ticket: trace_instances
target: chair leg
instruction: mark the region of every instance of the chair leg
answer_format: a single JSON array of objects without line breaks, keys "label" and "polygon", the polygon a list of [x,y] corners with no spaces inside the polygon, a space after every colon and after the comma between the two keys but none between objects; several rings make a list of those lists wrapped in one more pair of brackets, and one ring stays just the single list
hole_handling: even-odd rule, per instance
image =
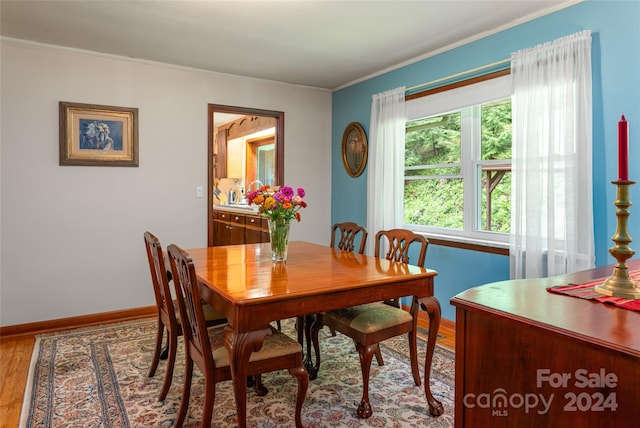
[{"label": "chair leg", "polygon": [[305,323],[304,316],[298,316],[296,319],[296,327],[297,337],[298,343],[302,346],[304,346],[304,333]]},{"label": "chair leg", "polygon": [[205,393],[201,425],[202,428],[209,428],[211,424],[213,408],[215,400],[215,382],[205,376]]},{"label": "chair leg", "polygon": [[303,364],[311,376],[313,368],[313,360],[311,354],[312,340],[311,335],[311,331],[313,324],[315,321],[315,315],[309,314],[307,315],[297,317],[296,325],[298,336],[297,335],[298,341],[303,348]]},{"label": "chair leg", "polygon": [[185,365],[184,381],[181,400],[176,422],[176,428],[182,428],[186,415],[189,404],[190,393],[192,378],[193,366],[193,362],[188,356]]},{"label": "chair leg", "polygon": [[310,332],[310,336],[315,352],[315,363],[313,367],[307,367],[309,379],[314,381],[317,377],[321,360],[319,343],[318,334],[324,325],[317,316],[311,327]]},{"label": "chair leg", "polygon": [[177,351],[177,336],[168,331],[168,357],[165,376],[162,388],[159,396],[159,400],[162,401],[165,399],[171,385],[172,381],[175,362]]},{"label": "chair leg", "polygon": [[162,350],[161,354],[160,355],[160,360],[165,360],[168,358],[169,350],[168,343]]},{"label": "chair leg", "polygon": [[363,393],[361,401],[357,409],[357,413],[360,418],[369,418],[372,414],[372,409],[370,404],[368,392],[369,390],[369,380],[371,363],[374,355],[380,347],[377,343],[372,345],[367,346],[358,343],[357,348],[360,360],[363,384]]},{"label": "chair leg", "polygon": [[268,389],[263,385],[262,380],[261,374],[257,374],[256,376],[255,374],[255,379],[254,389],[256,393],[257,396],[263,396],[267,395],[268,391]]},{"label": "chair leg", "polygon": [[297,378],[298,384],[295,411],[295,422],[296,428],[301,428],[303,427],[301,419],[301,412],[303,404],[306,394],[308,386],[308,381],[309,379],[308,374],[304,366],[298,366],[300,367],[291,368],[288,370],[291,375]]},{"label": "chair leg", "polygon": [[[304,329],[304,337],[306,337],[306,351],[305,355],[310,357],[311,353],[311,330],[313,323],[315,320],[315,315],[307,315],[302,318]],[[300,344],[305,346],[302,343]]]},{"label": "chair leg", "polygon": [[379,348],[378,350],[375,354],[376,359],[378,366],[384,366],[384,361],[382,356],[381,351]]},{"label": "chair leg", "polygon": [[159,363],[162,343],[163,338],[164,334],[164,325],[162,322],[160,317],[158,317],[156,341],[152,362],[147,376],[152,377],[154,376]]},{"label": "chair leg", "polygon": [[408,337],[410,354],[410,360],[413,379],[416,386],[420,386],[421,384],[420,374],[419,372],[417,354],[417,333],[415,329],[408,333]]},{"label": "chair leg", "polygon": [[[381,352],[381,351],[378,347],[378,349],[375,353],[376,360],[378,365],[381,366],[385,365],[384,364],[384,361]],[[354,339],[354,343],[356,346],[356,350],[358,346],[358,344]]]}]

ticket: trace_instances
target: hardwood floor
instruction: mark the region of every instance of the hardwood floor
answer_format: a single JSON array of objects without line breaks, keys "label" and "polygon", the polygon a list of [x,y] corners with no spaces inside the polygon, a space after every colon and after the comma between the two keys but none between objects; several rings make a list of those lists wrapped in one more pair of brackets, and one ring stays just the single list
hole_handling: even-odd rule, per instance
[{"label": "hardwood floor", "polygon": [[0,426],[4,428],[13,428],[18,426],[26,382],[32,353],[35,340],[35,334],[10,337],[4,337],[0,338],[0,383],[2,386],[0,390]]},{"label": "hardwood floor", "polygon": [[[19,423],[25,389],[35,338],[35,333],[25,333],[0,337],[0,386],[0,428],[16,428]],[[440,326],[438,344],[451,350],[455,350],[455,323],[443,318]],[[421,311],[419,324],[422,329],[428,329],[428,317]],[[76,326],[81,328],[86,324]],[[60,328],[65,330],[70,327]],[[122,321],[122,318],[114,321]]]}]

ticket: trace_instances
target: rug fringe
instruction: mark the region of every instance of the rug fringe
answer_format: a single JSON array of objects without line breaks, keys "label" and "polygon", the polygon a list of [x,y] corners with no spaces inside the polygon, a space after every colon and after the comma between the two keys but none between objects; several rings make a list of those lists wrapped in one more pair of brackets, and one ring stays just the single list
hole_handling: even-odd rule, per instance
[{"label": "rug fringe", "polygon": [[32,408],[31,403],[32,398],[33,382],[29,380],[34,379],[34,374],[35,368],[40,356],[40,350],[41,338],[36,336],[30,362],[27,377],[28,381],[26,383],[23,398],[22,408],[18,428],[25,428]]},{"label": "rug fringe", "polygon": [[57,336],[61,336],[80,333],[84,332],[97,331],[102,329],[133,324],[148,323],[154,323],[158,320],[154,317],[144,318],[129,320],[102,323],[94,325],[53,331],[41,333],[35,336],[36,338],[44,338]]}]

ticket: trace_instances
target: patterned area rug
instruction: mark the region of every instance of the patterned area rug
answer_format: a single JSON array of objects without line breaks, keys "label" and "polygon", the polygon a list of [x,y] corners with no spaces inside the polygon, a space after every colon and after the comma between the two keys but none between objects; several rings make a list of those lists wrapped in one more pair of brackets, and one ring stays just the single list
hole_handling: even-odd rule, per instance
[{"label": "patterned area rug", "polygon": [[[162,360],[153,379],[146,376],[153,353],[156,326],[154,318],[43,335],[37,337],[28,380],[20,427],[173,427],[180,399],[184,366],[183,346],[181,338],[172,386],[165,401],[157,401],[167,362]],[[423,387],[414,386],[410,372],[406,336],[384,342],[382,348],[385,365],[380,368],[374,360],[371,371],[370,400],[375,414],[364,421],[356,416],[356,408],[361,396],[361,379],[358,356],[350,339],[339,334],[332,338],[325,327],[321,332],[322,365],[317,379],[310,381],[302,413],[303,425],[310,427],[453,427],[454,353],[437,345],[432,369],[431,384],[433,395],[444,404],[445,414],[438,417],[430,417]],[[247,422],[250,427],[294,427],[293,419],[296,383],[286,370],[263,374],[263,383],[270,391],[265,397],[258,397],[252,388],[248,389],[247,404]],[[231,381],[217,384],[212,427],[233,427],[237,425]],[[199,427],[204,387],[202,373],[195,367],[190,405],[185,427]],[[283,323],[282,330],[295,337],[294,324],[288,320]],[[426,342],[419,339],[419,360],[423,365]]]}]

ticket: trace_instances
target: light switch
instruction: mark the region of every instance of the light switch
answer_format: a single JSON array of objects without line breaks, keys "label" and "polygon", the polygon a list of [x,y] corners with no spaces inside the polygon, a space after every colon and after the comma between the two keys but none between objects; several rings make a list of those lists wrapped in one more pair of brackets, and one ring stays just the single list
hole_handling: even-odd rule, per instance
[{"label": "light switch", "polygon": [[203,186],[196,186],[195,190],[195,194],[196,198],[203,198]]}]

